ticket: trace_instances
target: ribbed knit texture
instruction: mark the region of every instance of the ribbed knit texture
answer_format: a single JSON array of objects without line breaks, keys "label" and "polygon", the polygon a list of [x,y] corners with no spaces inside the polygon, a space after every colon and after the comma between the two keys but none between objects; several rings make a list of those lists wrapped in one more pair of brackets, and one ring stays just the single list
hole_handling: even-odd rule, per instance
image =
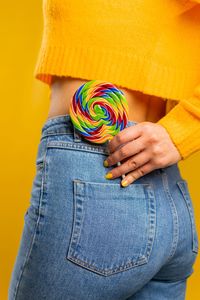
[{"label": "ribbed knit texture", "polygon": [[[183,0],[170,0],[166,1],[154,0],[153,5],[150,1],[144,0],[133,1],[111,0],[94,1],[90,0],[43,0],[44,27],[41,46],[34,72],[36,78],[50,85],[52,80],[52,75],[63,76],[68,76],[90,80],[97,79],[108,81],[119,86],[168,99],[169,103],[164,117],[157,122],[165,127],[175,145],[184,159],[196,151],[200,150],[200,87],[200,61],[199,57],[200,45],[200,4],[200,0],[195,1]],[[178,101],[175,107],[169,104],[173,102]]]}]

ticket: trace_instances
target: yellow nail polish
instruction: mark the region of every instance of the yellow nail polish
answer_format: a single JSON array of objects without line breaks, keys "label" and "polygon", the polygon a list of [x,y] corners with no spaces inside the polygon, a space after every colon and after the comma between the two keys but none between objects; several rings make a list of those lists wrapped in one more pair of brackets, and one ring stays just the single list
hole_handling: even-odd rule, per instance
[{"label": "yellow nail polish", "polygon": [[121,183],[123,187],[129,186],[127,185],[129,184],[127,180],[123,180]]},{"label": "yellow nail polish", "polygon": [[105,159],[103,163],[104,167],[108,167],[108,161],[106,160]]},{"label": "yellow nail polish", "polygon": [[112,173],[108,172],[105,176],[106,179],[111,179],[113,177]]}]

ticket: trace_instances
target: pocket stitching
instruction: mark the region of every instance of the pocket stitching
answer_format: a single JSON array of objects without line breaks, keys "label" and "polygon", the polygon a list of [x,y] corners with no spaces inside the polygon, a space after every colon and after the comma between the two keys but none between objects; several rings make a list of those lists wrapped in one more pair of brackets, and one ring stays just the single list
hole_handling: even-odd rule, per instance
[{"label": "pocket stitching", "polygon": [[[148,262],[151,252],[153,247],[156,227],[156,204],[155,195],[152,184],[148,183],[141,184],[145,187],[146,197],[145,195],[147,205],[148,205],[147,233],[146,238],[145,245],[142,255],[141,253],[142,247],[140,253],[136,259],[128,260],[122,265],[116,267],[108,270],[97,267],[87,262],[87,258],[84,257],[82,253],[82,259],[78,259],[76,249],[79,239],[81,235],[81,231],[82,227],[78,228],[76,225],[77,220],[79,224],[82,224],[82,219],[78,219],[77,214],[77,203],[79,203],[78,208],[79,206],[79,213],[82,218],[82,213],[83,209],[81,206],[83,202],[80,197],[77,199],[77,195],[81,196],[81,185],[84,190],[86,183],[93,184],[93,182],[88,182],[77,180],[73,180],[74,184],[74,217],[71,236],[69,246],[67,253],[66,258],[90,270],[91,271],[95,271],[101,275],[108,276],[118,272],[127,270],[136,266],[144,264]],[[85,195],[85,191],[82,190],[82,195],[86,196]],[[120,185],[118,184],[114,184],[115,186]],[[78,184],[80,189],[78,191]]]}]

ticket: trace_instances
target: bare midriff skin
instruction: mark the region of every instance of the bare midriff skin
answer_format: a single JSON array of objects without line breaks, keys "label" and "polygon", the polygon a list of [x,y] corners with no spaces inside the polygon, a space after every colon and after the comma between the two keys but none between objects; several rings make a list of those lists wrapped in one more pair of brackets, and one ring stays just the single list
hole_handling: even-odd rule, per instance
[{"label": "bare midriff skin", "polygon": [[[166,102],[160,97],[150,95],[142,93],[142,92],[125,88],[119,87],[115,84],[115,86],[121,90],[124,94],[128,102],[129,110],[128,119],[132,121],[141,122],[145,121],[156,122],[165,115],[165,108]],[[83,84],[90,81],[77,78],[53,76],[52,83],[50,87],[50,105],[48,114],[47,119],[49,119],[61,115],[69,114],[69,110],[70,102],[74,94],[79,87]],[[156,102],[156,105],[153,103]]]}]

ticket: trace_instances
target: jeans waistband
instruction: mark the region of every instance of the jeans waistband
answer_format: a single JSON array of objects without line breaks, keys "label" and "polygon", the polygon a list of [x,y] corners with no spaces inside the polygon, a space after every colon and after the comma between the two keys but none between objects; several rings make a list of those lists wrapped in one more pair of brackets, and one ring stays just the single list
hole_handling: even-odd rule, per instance
[{"label": "jeans waistband", "polygon": [[[74,136],[74,142],[83,142],[87,144],[89,143],[90,145],[90,142],[84,139],[84,137],[79,134],[75,127],[74,127],[69,114],[64,114],[66,115],[61,115],[47,119],[44,124],[43,123],[42,130],[41,139],[48,136],[56,134],[73,134]],[[171,181],[173,181],[178,178],[182,180],[182,177],[178,166],[178,162],[169,166],[162,168],[158,170],[163,171],[168,174],[168,178],[169,177]],[[100,149],[102,151],[107,151],[107,143],[101,144],[99,144],[91,143],[94,147]],[[136,125],[138,122],[132,120],[128,120],[126,127],[133,126],[131,125]]]},{"label": "jeans waistband", "polygon": [[[43,125],[42,128],[42,138],[45,136],[52,134],[61,133],[73,133],[82,140],[84,139],[78,132],[75,127],[74,127],[69,114],[64,114],[66,115],[61,115],[47,119]],[[131,125],[136,125],[138,122],[130,120],[128,120],[126,127],[133,126]]]}]

